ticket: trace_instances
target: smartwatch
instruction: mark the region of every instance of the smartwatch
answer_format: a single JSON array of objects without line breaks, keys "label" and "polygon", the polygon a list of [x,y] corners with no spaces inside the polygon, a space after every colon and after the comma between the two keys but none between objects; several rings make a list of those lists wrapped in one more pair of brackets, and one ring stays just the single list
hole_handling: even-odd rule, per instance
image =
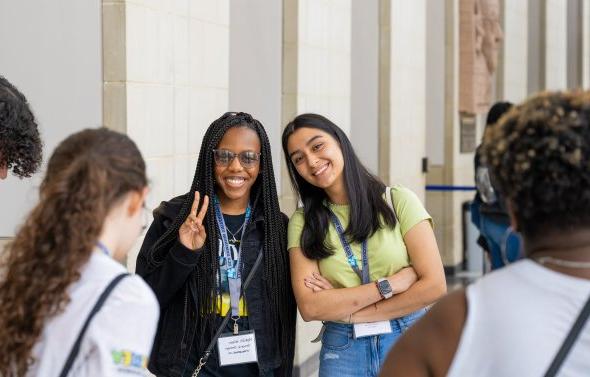
[{"label": "smartwatch", "polygon": [[389,282],[386,278],[383,278],[379,279],[375,282],[378,290],[383,299],[387,299],[392,297],[393,295],[393,291],[391,286]]}]

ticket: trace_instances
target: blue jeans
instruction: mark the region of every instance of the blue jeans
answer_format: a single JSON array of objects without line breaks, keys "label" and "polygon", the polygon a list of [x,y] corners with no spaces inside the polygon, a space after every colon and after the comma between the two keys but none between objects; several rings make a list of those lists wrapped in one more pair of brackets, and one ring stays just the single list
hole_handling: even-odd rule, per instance
[{"label": "blue jeans", "polygon": [[354,377],[377,376],[381,367],[385,360],[388,353],[399,337],[425,313],[426,309],[422,309],[400,318],[391,320],[392,333],[354,339],[353,325],[330,322],[325,323],[326,328],[322,338],[322,347],[320,353],[320,360],[319,377]]}]

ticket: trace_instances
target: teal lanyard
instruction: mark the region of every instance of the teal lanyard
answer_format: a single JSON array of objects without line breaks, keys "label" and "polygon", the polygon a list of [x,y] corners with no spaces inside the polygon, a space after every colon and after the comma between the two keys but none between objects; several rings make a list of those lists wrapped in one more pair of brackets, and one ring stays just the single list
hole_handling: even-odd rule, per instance
[{"label": "teal lanyard", "polygon": [[109,256],[111,255],[110,251],[101,241],[97,241],[97,246],[105,255]]},{"label": "teal lanyard", "polygon": [[362,272],[359,268],[357,259],[354,255],[351,247],[349,243],[346,239],[344,234],[344,230],[339,219],[332,210],[329,210],[331,219],[336,229],[341,243],[344,249],[348,262],[350,266],[359,277],[361,280],[362,284],[366,284],[370,282],[370,274],[368,260],[368,249],[367,240],[364,240],[361,245],[362,249]]},{"label": "teal lanyard", "polygon": [[[217,226],[222,239],[223,257],[227,267],[228,285],[229,285],[232,316],[239,316],[239,302],[241,291],[241,273],[240,269],[241,265],[241,259],[242,241],[239,245],[237,259],[235,263],[232,257],[225,223],[218,198],[215,195],[214,200],[214,204]],[[249,204],[246,210],[246,212],[244,223],[241,235],[242,240],[250,220],[251,214],[251,208]]]}]

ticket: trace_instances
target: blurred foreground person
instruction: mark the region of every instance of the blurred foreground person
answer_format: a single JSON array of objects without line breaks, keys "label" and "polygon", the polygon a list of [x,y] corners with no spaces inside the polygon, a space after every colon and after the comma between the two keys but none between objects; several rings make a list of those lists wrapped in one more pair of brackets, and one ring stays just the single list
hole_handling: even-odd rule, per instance
[{"label": "blurred foreground person", "polygon": [[483,157],[501,194],[506,200],[513,228],[522,235],[526,258],[488,275],[466,289],[455,291],[442,300],[398,342],[390,354],[382,371],[382,376],[553,376],[558,372],[564,376],[590,376],[590,326],[584,325],[590,308],[590,92],[542,94],[511,110],[484,138]]},{"label": "blurred foreground person", "polygon": [[42,160],[42,146],[35,118],[24,95],[4,77],[0,76],[0,179],[5,179],[10,170],[20,178],[29,177],[36,172]]},{"label": "blurred foreground person", "polygon": [[49,161],[46,175],[40,187],[40,201],[30,214],[3,255],[0,267],[0,376],[112,376],[147,375],[146,366],[157,324],[159,309],[155,296],[139,276],[128,276],[126,269],[120,264],[140,233],[145,219],[143,207],[147,190],[144,160],[136,146],[127,136],[103,128],[82,131],[67,138],[58,146]]}]

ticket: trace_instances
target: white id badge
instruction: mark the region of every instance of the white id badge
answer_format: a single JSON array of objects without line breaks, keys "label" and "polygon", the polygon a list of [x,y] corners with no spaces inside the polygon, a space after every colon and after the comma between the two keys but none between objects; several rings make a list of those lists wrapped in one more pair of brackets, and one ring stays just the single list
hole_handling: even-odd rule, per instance
[{"label": "white id badge", "polygon": [[226,334],[220,336],[218,340],[218,350],[220,367],[221,366],[258,362],[257,353],[255,335],[254,331],[241,331],[238,335]]},{"label": "white id badge", "polygon": [[385,334],[392,332],[391,323],[388,321],[379,321],[375,322],[362,323],[354,324],[354,334],[355,338],[359,338],[364,337]]}]

